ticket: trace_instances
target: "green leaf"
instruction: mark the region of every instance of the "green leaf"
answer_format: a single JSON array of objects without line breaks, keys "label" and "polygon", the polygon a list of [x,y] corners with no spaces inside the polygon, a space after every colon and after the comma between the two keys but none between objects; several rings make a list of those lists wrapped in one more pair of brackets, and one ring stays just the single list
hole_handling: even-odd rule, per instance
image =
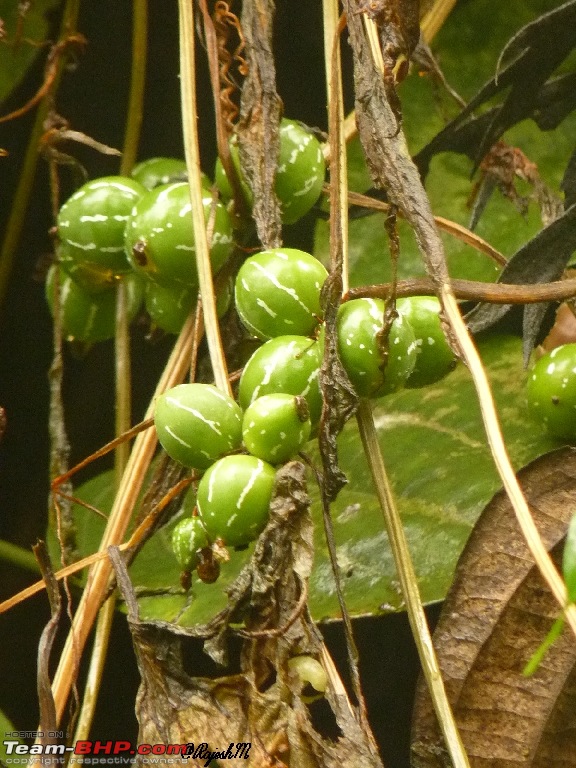
[{"label": "green leaf", "polygon": [[[15,729],[13,725],[4,713],[0,709],[0,734],[3,734],[3,739],[9,738],[5,734],[12,733]],[[7,753],[4,744],[0,740],[0,764],[7,765]]]},{"label": "green leaf", "polygon": [[47,18],[49,12],[60,5],[59,0],[38,0],[30,5],[23,18],[21,29],[19,29],[19,21],[18,4],[12,0],[0,0],[0,18],[4,22],[5,38],[0,44],[0,102],[4,101],[19,85],[29,69],[39,55],[45,55],[47,49],[45,45],[50,28]]},{"label": "green leaf", "polygon": [[[482,421],[471,378],[463,366],[439,383],[419,390],[408,390],[383,398],[376,406],[374,414],[384,457],[402,518],[418,577],[423,600],[427,603],[443,599],[450,584],[457,559],[478,516],[500,485],[486,442]],[[350,421],[340,438],[340,461],[350,481],[333,506],[332,513],[347,602],[352,614],[400,609],[402,605],[381,512],[373,495],[372,482],[362,455],[356,425]],[[493,337],[480,344],[481,354],[491,380],[511,458],[517,468],[558,445],[539,432],[527,421],[522,393],[525,374],[522,369],[520,340],[508,337]],[[317,544],[320,550],[310,587],[314,615],[319,618],[334,616],[337,612],[333,584],[323,543],[319,540]]]},{"label": "green leaf", "polygon": [[[486,442],[482,421],[470,376],[463,365],[438,384],[419,390],[405,390],[376,402],[375,417],[381,445],[405,527],[424,602],[429,603],[443,599],[449,587],[456,561],[478,516],[500,485]],[[339,439],[340,462],[350,481],[331,507],[345,596],[351,614],[362,615],[402,609],[402,601],[380,511],[373,490],[355,422],[349,422]],[[234,580],[253,549],[231,553],[230,561],[223,564],[220,579],[212,585],[199,582],[194,576],[191,595],[185,596],[179,584],[179,568],[171,550],[170,539],[177,517],[146,544],[129,571],[140,599],[141,617],[175,621],[185,625],[204,624],[226,605],[225,588]],[[492,382],[510,455],[518,468],[559,444],[542,434],[527,421],[522,394],[525,375],[521,364],[521,340],[509,337],[491,337],[480,344],[480,351]],[[309,487],[313,501],[316,555],[310,586],[311,610],[316,619],[338,618],[339,612],[324,534],[318,493],[310,477]],[[79,546],[84,554],[96,550],[105,522],[83,507],[74,508],[79,527]],[[106,473],[83,485],[76,493],[106,512],[112,503],[112,473]],[[313,442],[307,450],[319,462]],[[181,514],[190,514],[190,506]]]},{"label": "green leaf", "polygon": [[[539,14],[556,8],[558,3],[547,0],[516,0],[496,6],[489,0],[457,4],[432,46],[433,51],[440,63],[449,83],[467,99],[495,72],[500,51],[509,38],[523,25],[533,21]],[[434,88],[429,79],[414,71],[400,86],[403,115],[403,126],[411,152],[415,154],[434,137],[459,110],[458,106]],[[503,138],[523,151],[537,166],[543,181],[557,191],[573,148],[576,131],[576,114],[572,114],[554,130],[543,132],[531,121],[523,121],[506,132]],[[471,213],[469,201],[477,176],[471,180],[473,162],[462,155],[442,153],[433,158],[425,183],[434,214],[467,226]],[[391,276],[388,244],[382,213],[351,220],[349,237],[351,286],[387,282]],[[506,256],[512,255],[543,227],[536,202],[530,203],[526,212],[522,213],[498,191],[492,195],[475,231]],[[453,278],[494,281],[501,270],[492,260],[451,236],[442,234],[450,273]],[[424,265],[412,233],[404,222],[399,223],[401,251],[399,278],[417,277],[425,274]],[[371,184],[359,144],[356,138],[349,146],[348,167],[350,188],[365,193]],[[329,259],[329,229],[327,221],[320,221],[316,227],[314,253],[326,264]],[[528,195],[528,188],[520,190]]]}]

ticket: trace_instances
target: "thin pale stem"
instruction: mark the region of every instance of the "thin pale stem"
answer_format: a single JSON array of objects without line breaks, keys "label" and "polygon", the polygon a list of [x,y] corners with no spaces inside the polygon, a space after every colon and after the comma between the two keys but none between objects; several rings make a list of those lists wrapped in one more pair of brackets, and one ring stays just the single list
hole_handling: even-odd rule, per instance
[{"label": "thin pale stem", "polygon": [[[127,287],[125,281],[120,281],[117,288],[115,355],[115,436],[119,437],[129,430],[131,423],[131,364],[129,324],[127,318]],[[115,463],[116,485],[119,486],[130,452],[130,444],[126,441],[119,441],[115,449]]]},{"label": "thin pale stem", "polygon": [[487,376],[478,353],[469,335],[449,285],[444,285],[442,299],[447,318],[461,348],[463,357],[470,370],[476,390],[488,441],[493,459],[517,519],[518,523],[531,554],[544,579],[561,608],[565,610],[565,618],[576,636],[576,604],[567,605],[567,592],[565,583],[558,572],[543,543],[509,458],[503,438],[495,405]]},{"label": "thin pale stem", "polygon": [[[147,51],[147,0],[134,0],[133,5],[131,81],[124,142],[120,170],[121,175],[128,175],[136,161],[143,114]],[[119,437],[129,430],[131,423],[131,373],[130,334],[127,316],[127,289],[125,281],[120,281],[117,288],[115,351],[115,436]],[[111,595],[105,603],[99,613],[86,684],[74,739],[80,742],[88,737],[95,712],[105,663],[116,602],[116,595]],[[115,483],[118,491],[131,449],[128,441],[118,441],[115,450]]]},{"label": "thin pale stem", "polygon": [[91,728],[97,704],[108,650],[111,630],[116,608],[117,596],[114,592],[105,602],[99,612],[86,682],[83,694],[82,705],[76,726],[73,743],[87,739]]},{"label": "thin pale stem", "polygon": [[215,296],[202,198],[200,158],[197,123],[197,104],[196,93],[194,5],[188,0],[179,0],[180,75],[182,116],[185,155],[188,171],[197,267],[204,318],[205,330],[215,383],[221,390],[231,395],[226,362],[223,351],[216,308]]},{"label": "thin pale stem", "polygon": [[421,21],[421,32],[426,42],[430,42],[441,28],[453,8],[456,4],[457,0],[436,0],[431,8],[424,16]]},{"label": "thin pale stem", "polygon": [[[53,691],[58,721],[62,718],[70,690],[74,680],[78,657],[82,652],[106,591],[111,571],[111,566],[107,556],[95,562],[88,576],[87,583],[78,606],[53,682]],[[100,545],[99,553],[105,553],[109,546],[120,544],[125,534],[148,468],[157,444],[156,430],[150,429],[139,434],[136,439]],[[156,397],[169,388],[181,382],[187,374],[192,345],[194,317],[190,317],[184,326],[157,387],[145,417],[149,420],[153,416]]]},{"label": "thin pale stem", "polygon": [[341,271],[344,293],[348,290],[349,283],[348,276],[349,253],[348,246],[348,187],[346,142],[344,132],[344,114],[341,65],[339,8],[337,0],[323,0],[324,24],[324,50],[329,120],[330,172],[332,182],[330,186],[330,225],[331,255],[333,262],[337,251],[342,266]]},{"label": "thin pale stem", "polygon": [[446,744],[455,768],[469,768],[469,762],[457,728],[445,689],[419,592],[415,572],[401,520],[391,490],[377,436],[370,404],[364,399],[360,402],[357,414],[357,419],[362,442],[384,518],[386,529],[410,623],[423,671]]}]

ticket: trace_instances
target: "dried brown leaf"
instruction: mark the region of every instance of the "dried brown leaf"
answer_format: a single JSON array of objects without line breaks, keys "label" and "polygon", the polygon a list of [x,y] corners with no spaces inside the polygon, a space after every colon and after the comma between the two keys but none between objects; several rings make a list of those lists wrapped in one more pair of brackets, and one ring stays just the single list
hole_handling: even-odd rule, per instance
[{"label": "dried brown leaf", "polygon": [[50,658],[52,649],[60,623],[62,611],[62,603],[59,590],[59,586],[54,574],[45,543],[40,540],[33,548],[44,579],[51,610],[51,617],[42,632],[38,647],[37,676],[37,686],[40,714],[40,726],[39,730],[43,731],[40,743],[47,744],[55,744],[55,739],[49,734],[54,733],[58,725],[54,699],[52,692],[50,678]]},{"label": "dried brown leaf", "polygon": [[[500,491],[485,509],[458,564],[453,586],[446,601],[433,638],[447,690],[472,768],[573,768],[576,764],[576,649],[573,636],[566,631],[554,645],[533,677],[524,677],[521,670],[545,637],[558,613],[557,604],[543,582],[517,526],[513,511],[504,493]],[[576,449],[562,449],[537,460],[518,474],[544,543],[558,564],[569,520],[576,506]],[[451,765],[443,747],[428,693],[421,682],[415,704],[412,747],[414,768],[436,768]]]},{"label": "dried brown leaf", "polygon": [[[127,604],[132,635],[142,680],[135,709],[140,723],[139,743],[208,743],[209,750],[224,750],[231,742],[251,744],[249,758],[241,763],[248,768],[293,765],[303,768],[340,768],[341,764],[361,768],[382,768],[372,735],[363,728],[345,698],[329,688],[326,695],[342,736],[333,741],[314,730],[308,709],[300,696],[302,683],[291,674],[287,662],[292,656],[304,653],[321,659],[322,638],[310,618],[306,605],[306,584],[312,565],[312,527],[303,464],[292,462],[279,471],[270,522],[258,541],[252,559],[229,590],[230,606],[207,627],[192,631],[162,622],[141,623],[138,619],[138,606],[122,557],[117,549],[111,551],[118,583]],[[180,645],[183,635],[212,634],[215,649],[221,653],[232,621],[244,623],[241,674],[214,679],[189,677],[183,670]],[[203,765],[206,760],[182,760],[192,766]]]},{"label": "dried brown leaf", "polygon": [[241,165],[246,174],[254,195],[253,214],[258,236],[264,248],[280,247],[282,241],[280,206],[274,190],[274,185],[279,147],[279,126],[282,104],[276,90],[276,74],[272,46],[274,0],[244,0],[242,14],[242,29],[244,34],[245,50],[248,72],[242,91],[240,118],[238,134]]},{"label": "dried brown leaf", "polygon": [[[363,9],[352,0],[345,0],[344,5],[347,13],[350,41],[353,52],[356,118],[359,134],[369,171],[375,186],[386,190],[387,197],[390,203],[396,206],[412,227],[416,241],[423,257],[427,271],[434,283],[437,294],[441,299],[444,285],[448,284],[449,279],[442,242],[436,227],[430,204],[417,169],[410,156],[400,120],[399,109],[393,83],[386,71],[382,74],[374,60],[362,16],[358,11]],[[444,330],[454,351],[459,354],[459,345],[449,325],[444,322]]]}]

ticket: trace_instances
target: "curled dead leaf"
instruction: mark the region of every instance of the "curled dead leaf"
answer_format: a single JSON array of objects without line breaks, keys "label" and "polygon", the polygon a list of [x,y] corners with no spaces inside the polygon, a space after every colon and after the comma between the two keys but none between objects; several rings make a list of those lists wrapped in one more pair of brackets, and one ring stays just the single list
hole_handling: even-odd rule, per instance
[{"label": "curled dead leaf", "polygon": [[[279,470],[268,524],[256,543],[254,555],[228,590],[229,606],[207,626],[188,629],[165,622],[140,622],[138,615],[138,604],[120,550],[110,548],[119,587],[127,604],[132,638],[142,680],[135,708],[140,725],[138,743],[205,744],[208,751],[223,751],[232,743],[249,745],[249,758],[227,759],[226,765],[234,766],[239,760],[248,768],[292,765],[301,768],[382,768],[375,741],[342,692],[329,685],[325,694],[339,738],[333,739],[316,731],[308,708],[301,695],[303,682],[289,669],[289,659],[304,653],[320,661],[323,657],[321,636],[311,619],[306,605],[307,583],[313,560],[312,527],[303,464],[294,461]],[[210,679],[190,676],[184,671],[181,652],[182,635],[209,637],[204,649],[222,663],[226,658],[226,639],[235,630],[243,639],[239,673]],[[206,765],[206,759],[182,758],[173,755],[156,764]]]},{"label": "curled dead leaf", "polygon": [[[576,641],[567,630],[554,644],[533,676],[524,678],[521,670],[545,637],[558,613],[554,599],[543,583],[518,529],[513,512],[505,494],[500,491],[486,507],[458,563],[454,582],[445,604],[433,639],[449,697],[472,768],[555,768],[576,766]],[[518,474],[542,538],[555,560],[559,562],[569,521],[576,507],[576,449],[564,448],[539,458]],[[428,693],[421,682],[413,714],[412,763],[415,768],[438,768],[450,765],[443,746]]]}]

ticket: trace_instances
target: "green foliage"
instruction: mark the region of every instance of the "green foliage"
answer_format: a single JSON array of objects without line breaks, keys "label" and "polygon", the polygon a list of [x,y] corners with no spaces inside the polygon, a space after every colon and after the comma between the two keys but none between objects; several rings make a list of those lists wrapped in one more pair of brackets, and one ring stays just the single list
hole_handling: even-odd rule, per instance
[{"label": "green foliage", "polygon": [[[469,374],[462,366],[442,381],[423,390],[406,390],[379,400],[374,411],[383,452],[391,476],[418,576],[423,600],[428,603],[443,599],[450,584],[456,561],[478,516],[500,485],[486,444],[482,421]],[[345,597],[352,615],[364,615],[403,608],[378,502],[374,495],[355,423],[350,421],[339,439],[340,461],[350,481],[331,508]],[[185,625],[204,623],[226,606],[225,590],[248,560],[253,546],[242,552],[231,551],[230,562],[223,564],[220,579],[210,586],[195,579],[189,600],[179,588],[179,567],[171,549],[171,535],[179,517],[152,537],[140,553],[129,571],[139,594],[142,617],[172,620],[190,603],[178,621]],[[526,418],[522,390],[525,375],[522,368],[519,339],[495,336],[480,345],[502,418],[506,441],[515,466],[520,467],[559,444],[535,430]],[[316,562],[310,585],[311,609],[316,619],[337,618],[338,608],[323,528],[318,493],[310,476],[309,488],[312,496],[315,525]],[[74,511],[79,524],[79,546],[84,554],[97,549],[104,522],[80,506]],[[106,473],[84,484],[77,494],[105,511],[111,507],[113,474]],[[311,442],[307,450],[319,461]],[[190,514],[191,498],[184,514]]]},{"label": "green foliage", "polygon": [[6,34],[6,38],[0,46],[0,102],[4,101],[18,86],[38,56],[46,50],[44,46],[49,30],[49,25],[47,19],[48,12],[60,5],[59,0],[38,0],[30,5],[23,20],[20,39],[16,39],[19,23],[19,13],[18,4],[12,0],[0,0],[0,17],[3,21]]},{"label": "green foliage", "polygon": [[[380,440],[418,575],[423,602],[442,600],[450,584],[456,561],[479,514],[501,484],[490,455],[472,381],[462,366],[440,382],[421,390],[404,390],[377,401],[375,415]],[[380,511],[363,455],[356,424],[350,421],[339,438],[339,458],[349,482],[331,508],[345,597],[351,613],[358,616],[403,608]],[[550,7],[550,3],[517,0],[495,9],[489,0],[459,4],[433,47],[450,83],[467,98],[492,76],[501,47],[520,25]],[[202,584],[194,577],[191,593],[185,596],[179,585],[179,567],[171,550],[171,534],[178,517],[144,546],[131,568],[143,618],[177,619],[184,625],[203,624],[226,605],[225,591],[250,556],[252,549],[232,553],[216,584]],[[508,449],[517,468],[559,444],[541,433],[528,421],[522,389],[526,376],[522,366],[521,341],[511,337],[490,337],[478,342],[493,387]],[[458,111],[458,106],[414,71],[401,87],[405,127],[411,151],[418,152]],[[434,158],[426,182],[434,213],[465,225],[469,221],[472,162],[465,156],[445,153]],[[505,139],[520,148],[538,167],[542,178],[557,191],[572,144],[576,119],[573,115],[552,132],[543,133],[526,120],[505,134]],[[350,221],[350,276],[352,286],[388,281],[391,273],[383,214],[373,214]],[[478,234],[509,256],[542,227],[538,206],[531,201],[524,215],[498,192],[493,195],[478,225]],[[328,558],[318,494],[310,474],[315,529],[316,561],[310,585],[311,608],[316,619],[338,617],[334,580]],[[500,270],[490,259],[452,237],[443,234],[451,276],[494,281]],[[405,222],[399,222],[400,247],[399,278],[424,276],[424,266],[412,234]],[[357,140],[350,143],[348,157],[350,188],[365,192],[371,184]],[[112,494],[110,477],[102,477],[81,488],[81,494],[102,508],[108,509]],[[102,525],[85,510],[75,510],[82,522],[81,549],[86,552],[96,549]],[[325,262],[329,259],[328,224],[322,220],[316,225],[314,253]],[[94,492],[109,497],[99,503],[91,498]],[[308,453],[319,463],[314,445],[308,445]]]}]

